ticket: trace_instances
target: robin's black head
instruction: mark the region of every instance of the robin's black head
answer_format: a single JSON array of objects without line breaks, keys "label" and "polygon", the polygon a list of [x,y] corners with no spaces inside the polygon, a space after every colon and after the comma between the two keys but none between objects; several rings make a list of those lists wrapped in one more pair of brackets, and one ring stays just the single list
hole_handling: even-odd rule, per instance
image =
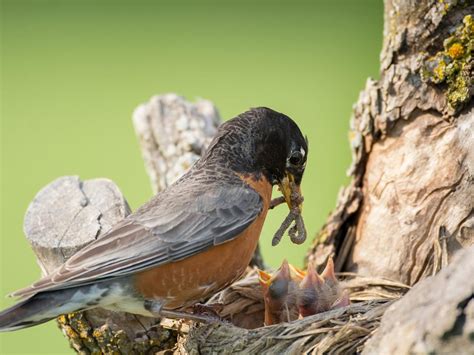
[{"label": "robin's black head", "polygon": [[306,164],[308,149],[308,144],[296,123],[289,117],[268,108],[257,108],[247,112],[257,116],[256,125],[254,133],[255,141],[255,151],[254,160],[255,168],[262,171],[272,184],[281,184],[285,178],[288,178],[296,183],[296,185],[300,185]]},{"label": "robin's black head", "polygon": [[279,184],[285,197],[289,202],[290,186],[293,181],[298,187],[301,182],[306,163],[308,151],[308,143],[295,122],[287,116],[268,108],[262,107],[252,109],[224,123],[219,129],[218,134],[210,146],[206,159],[213,158],[218,159],[221,163],[239,173],[246,173],[263,174],[273,185]]}]

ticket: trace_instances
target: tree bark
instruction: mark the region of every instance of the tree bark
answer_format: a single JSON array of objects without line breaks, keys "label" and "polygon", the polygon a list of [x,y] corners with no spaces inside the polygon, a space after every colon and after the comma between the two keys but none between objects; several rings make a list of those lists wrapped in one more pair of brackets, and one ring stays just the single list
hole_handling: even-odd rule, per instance
[{"label": "tree bark", "polygon": [[148,103],[140,105],[133,113],[133,122],[144,160],[146,169],[150,179],[154,194],[164,189],[180,177],[193,163],[199,159],[214,136],[221,121],[216,107],[209,100],[199,100],[194,104],[187,101],[175,94],[168,94],[152,97]]},{"label": "tree bark", "polygon": [[412,285],[424,278],[437,272],[450,261],[453,253],[474,243],[474,154],[473,73],[472,60],[474,3],[465,1],[430,1],[386,0],[385,6],[384,44],[381,56],[380,80],[369,79],[355,106],[351,124],[353,162],[349,172],[353,180],[341,193],[335,210],[317,237],[307,257],[322,266],[330,255],[336,256],[336,270],[357,272],[369,276],[382,276]]},{"label": "tree bark", "polygon": [[435,276],[427,278],[420,282],[401,299],[389,307],[382,318],[382,322],[375,336],[368,341],[364,350],[364,354],[402,354],[413,353],[474,354],[474,278],[465,275],[474,275],[474,246],[457,253],[450,265]]}]

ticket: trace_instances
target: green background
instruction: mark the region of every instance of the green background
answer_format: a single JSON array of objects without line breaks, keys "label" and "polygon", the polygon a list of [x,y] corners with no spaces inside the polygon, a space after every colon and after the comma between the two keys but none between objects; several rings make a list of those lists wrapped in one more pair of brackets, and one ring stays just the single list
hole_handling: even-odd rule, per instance
[{"label": "green background", "polygon": [[[154,94],[176,92],[192,100],[198,97],[210,99],[217,105],[223,118],[228,119],[250,107],[264,105],[286,113],[296,120],[310,141],[310,154],[303,186],[305,201],[304,215],[310,238],[304,246],[292,245],[286,240],[273,249],[270,245],[271,237],[288,211],[283,208],[269,214],[261,240],[265,260],[275,267],[285,257],[299,266],[312,237],[334,206],[339,188],[347,182],[345,174],[351,159],[347,136],[351,109],[368,76],[378,77],[378,56],[382,40],[382,3],[378,1],[232,1],[207,2],[113,1],[40,1],[12,0],[1,2],[1,233],[0,241],[1,273],[0,307],[6,307],[14,302],[2,296],[35,280],[40,275],[34,256],[23,236],[22,225],[25,210],[37,191],[58,176],[78,174],[83,178],[108,177],[117,183],[132,207],[136,208],[151,197],[151,190],[131,124],[131,114],[134,108]],[[53,321],[31,329],[0,335],[0,353],[72,353]]]}]

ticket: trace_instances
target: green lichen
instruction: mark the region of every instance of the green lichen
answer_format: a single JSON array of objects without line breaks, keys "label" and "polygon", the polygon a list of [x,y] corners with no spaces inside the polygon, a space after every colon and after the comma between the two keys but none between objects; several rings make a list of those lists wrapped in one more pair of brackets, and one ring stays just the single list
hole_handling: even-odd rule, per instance
[{"label": "green lichen", "polygon": [[444,49],[433,56],[426,58],[421,69],[421,78],[426,82],[430,82],[436,84],[446,84],[447,89],[446,94],[449,106],[455,111],[459,110],[470,98],[472,93],[473,75],[472,56],[472,52],[474,45],[474,22],[471,15],[466,15],[463,20],[463,24],[458,27],[453,35],[445,39],[443,43]]},{"label": "green lichen", "polygon": [[110,355],[131,354],[148,354],[171,349],[175,346],[178,332],[158,327],[149,330],[139,338],[131,340],[124,330],[112,330],[107,323],[97,328],[93,328],[83,313],[79,312],[60,316],[57,320],[60,327],[68,339],[71,345],[77,352],[95,355],[106,354]]},{"label": "green lichen", "polygon": [[[443,6],[442,10],[444,16],[450,9],[453,5],[453,4],[449,2],[445,2],[444,0],[439,0],[438,2]],[[455,3],[454,6],[456,3],[455,1]]]}]

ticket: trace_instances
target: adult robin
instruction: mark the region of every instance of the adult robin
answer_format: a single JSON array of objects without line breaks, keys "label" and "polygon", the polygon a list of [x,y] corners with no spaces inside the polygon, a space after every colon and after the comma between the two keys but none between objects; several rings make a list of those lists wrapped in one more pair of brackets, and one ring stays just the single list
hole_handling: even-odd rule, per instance
[{"label": "adult robin", "polygon": [[181,178],[115,226],[101,238],[93,242],[74,255],[54,273],[45,277],[27,288],[17,291],[12,295],[23,297],[23,301],[0,313],[0,330],[5,331],[23,328],[45,322],[62,314],[98,307],[148,316],[180,317],[203,320],[199,315],[191,315],[184,310],[230,284],[243,274],[255,250],[270,203],[273,185],[279,185],[287,204],[293,208],[295,189],[299,189],[305,167],[308,148],[307,143],[296,123],[287,116],[267,108],[254,108],[222,124],[204,156]]}]

